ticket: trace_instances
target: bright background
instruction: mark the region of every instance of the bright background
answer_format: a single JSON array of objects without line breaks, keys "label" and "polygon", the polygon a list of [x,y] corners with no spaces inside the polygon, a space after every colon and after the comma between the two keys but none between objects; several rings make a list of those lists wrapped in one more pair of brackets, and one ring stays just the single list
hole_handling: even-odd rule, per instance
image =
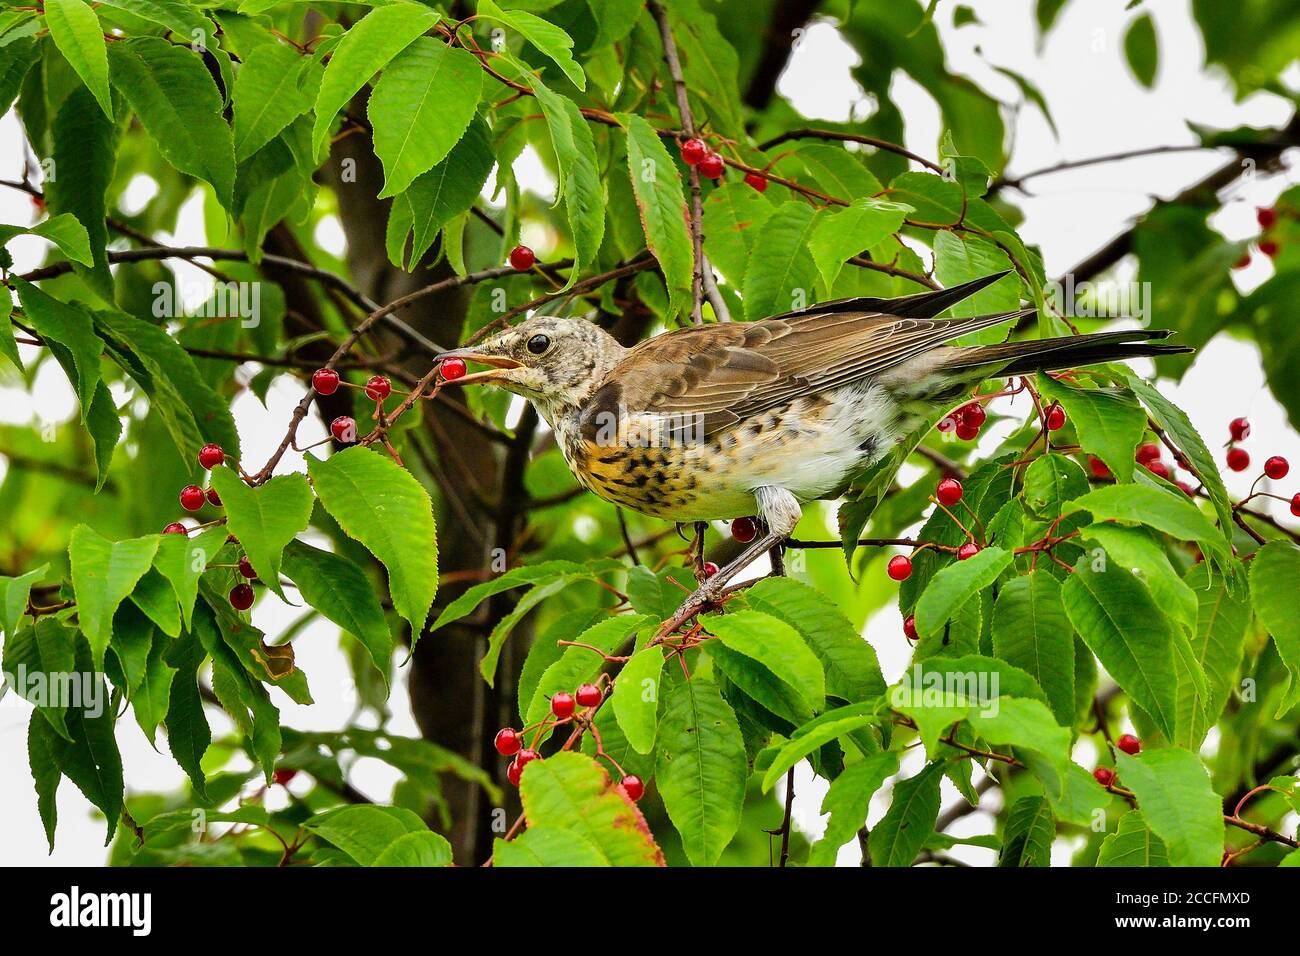
[{"label": "bright background", "polygon": [[[936,16],[952,70],[965,74],[1010,105],[1020,100],[1016,87],[989,64],[1015,69],[1040,88],[1060,128],[1059,141],[1034,106],[1021,106],[1013,124],[1009,174],[1016,176],[1060,162],[1149,147],[1195,143],[1186,123],[1229,129],[1241,125],[1280,127],[1290,120],[1291,105],[1265,92],[1235,103],[1226,78],[1205,69],[1203,48],[1187,0],[1148,0],[1160,40],[1160,66],[1154,90],[1139,86],[1124,63],[1121,40],[1128,18],[1125,0],[1097,0],[1068,4],[1040,50],[1031,0],[966,0],[981,24],[952,28],[952,4],[940,4]],[[1026,185],[1033,195],[1011,194],[1026,216],[1018,234],[1042,249],[1048,277],[1059,277],[1149,209],[1155,198],[1168,198],[1224,163],[1224,152],[1188,151],[1110,163],[1036,178]],[[30,707],[10,692],[0,703],[0,865],[101,865],[104,824],[71,782],[58,789],[58,846],[48,855],[27,767],[26,736]],[[1264,383],[1257,347],[1222,335],[1202,350],[1189,374],[1166,391],[1191,417],[1213,450],[1219,447],[1231,418],[1247,414],[1254,428],[1245,445],[1255,461],[1280,453],[1300,462],[1300,440]],[[849,74],[857,56],[828,22],[811,26],[797,45],[777,90],[808,118],[843,121],[869,114],[872,106]],[[353,686],[332,625],[319,620],[294,640],[299,662],[311,675],[318,703],[306,707],[278,698],[284,724],[305,730],[338,729],[354,710]],[[62,374],[49,362],[30,393],[0,371],[0,422],[66,421],[76,413],[75,397]],[[254,460],[270,455],[302,390],[293,380],[280,377],[268,395],[268,409],[247,391],[234,402],[234,413],[247,453]],[[1258,233],[1254,213],[1300,179],[1294,150],[1284,174],[1243,178],[1224,194],[1225,206],[1210,222],[1230,240],[1248,239]],[[154,791],[180,788],[185,777],[169,755],[154,751],[133,720],[117,724],[127,786]],[[941,132],[938,107],[922,89],[902,75],[895,80],[894,99],[907,119],[907,147],[933,157]],[[902,675],[910,656],[896,607],[873,616],[866,630],[889,683]],[[802,763],[796,775],[795,825],[813,840],[825,829],[818,810],[827,786]],[[364,794],[386,801],[399,774],[380,762],[363,759],[353,766],[350,779]],[[0,178],[20,176],[23,148],[19,122],[12,112],[0,119]],[[297,617],[297,611],[268,593],[254,610],[254,624],[273,637]],[[173,245],[204,245],[201,207],[196,197],[184,207],[176,235],[158,237]],[[25,193],[0,188],[0,223],[29,223],[36,212]],[[416,735],[400,667],[391,699],[391,733]],[[196,267],[174,262],[189,305],[206,300],[212,279]],[[10,244],[17,273],[36,267],[45,253],[43,240],[21,236]],[[552,195],[555,185],[528,151],[515,167],[523,186]],[[1250,266],[1233,274],[1242,290],[1253,289],[1272,274],[1267,258],[1256,254]],[[974,812],[950,830],[955,835],[990,831],[991,819]],[[950,855],[982,866],[992,862],[993,851],[958,847]],[[343,231],[327,220],[319,237],[325,247],[341,250]],[[153,185],[143,177],[128,190],[128,200],[146,202]],[[1230,493],[1244,495],[1252,477],[1225,472]],[[1076,846],[1063,837],[1054,849],[1054,863],[1065,863]],[[311,419],[301,434],[305,443],[325,435],[321,422]],[[874,824],[888,806],[888,792],[877,793],[869,823]],[[1083,742],[1074,756],[1087,767],[1096,759],[1091,743]],[[840,864],[857,865],[859,850],[851,843],[841,851]],[[214,739],[231,728],[212,712]],[[1293,65],[1286,85],[1300,90],[1300,67]],[[959,798],[945,779],[944,808]],[[915,752],[903,763],[906,776],[921,757]],[[302,470],[301,457],[286,456],[285,466]],[[1121,265],[1115,276],[1121,283],[1132,276]],[[984,440],[996,443],[1001,434],[991,428]],[[1212,732],[1204,747],[1211,753],[1217,741]],[[272,792],[269,805],[287,798]]]}]

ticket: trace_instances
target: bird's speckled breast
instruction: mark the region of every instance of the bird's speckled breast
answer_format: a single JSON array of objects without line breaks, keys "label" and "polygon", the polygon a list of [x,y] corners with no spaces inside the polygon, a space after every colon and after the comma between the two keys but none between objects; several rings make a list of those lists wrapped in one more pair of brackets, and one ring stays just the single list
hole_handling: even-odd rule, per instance
[{"label": "bird's speckled breast", "polygon": [[755,513],[754,491],[763,485],[786,488],[803,502],[838,494],[850,477],[883,455],[901,433],[900,411],[879,387],[857,383],[816,395],[806,396],[696,440],[674,441],[660,439],[660,420],[629,413],[617,435],[598,441],[582,433],[577,415],[560,415],[553,421],[558,441],[569,466],[582,485],[605,500],[651,516],[680,522],[727,519]]}]

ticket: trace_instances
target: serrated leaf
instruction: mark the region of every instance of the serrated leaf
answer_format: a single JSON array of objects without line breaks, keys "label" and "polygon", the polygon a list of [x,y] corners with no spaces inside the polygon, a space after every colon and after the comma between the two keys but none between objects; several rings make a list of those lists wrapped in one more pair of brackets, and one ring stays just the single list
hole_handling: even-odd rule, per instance
[{"label": "serrated leaf", "polygon": [[305,85],[309,61],[291,47],[277,42],[267,42],[259,45],[247,54],[235,79],[232,96],[234,113],[233,142],[236,162],[242,163],[273,139],[292,122],[313,107],[311,92]]},{"label": "serrated leaf", "polygon": [[192,537],[184,535],[161,535],[153,566],[171,583],[187,630],[190,628],[199,586],[199,580],[209,563],[225,544],[228,534],[224,528],[217,527]]},{"label": "serrated leaf", "polygon": [[396,610],[412,627],[412,649],[422,632],[437,589],[437,544],[432,505],[426,491],[410,473],[387,458],[358,445],[338,453],[323,461],[308,455],[307,462],[315,490],[323,506],[349,536],[361,542],[387,567],[391,594]]},{"label": "serrated leaf", "polygon": [[1069,503],[1070,510],[1085,509],[1100,521],[1119,521],[1145,525],[1179,540],[1200,542],[1207,552],[1225,562],[1230,559],[1226,543],[1217,529],[1181,492],[1139,484],[1117,484],[1096,488],[1088,494]]},{"label": "serrated leaf", "polygon": [[382,70],[393,58],[438,21],[438,13],[426,7],[410,3],[397,3],[374,9],[348,29],[335,49],[325,70],[315,104],[315,118],[312,136],[312,154],[318,156],[337,115],[374,74]]},{"label": "serrated leaf", "polygon": [[1038,571],[1009,580],[1000,590],[994,608],[991,630],[993,651],[996,656],[1024,670],[1034,678],[1046,694],[1056,721],[1064,726],[1072,726],[1074,710],[1074,635],[1063,604],[1060,585],[1048,572]]},{"label": "serrated leaf", "polygon": [[376,865],[390,847],[406,835],[430,832],[420,817],[409,809],[387,806],[359,805],[340,807],[317,814],[301,824],[303,828],[337,847],[362,866]]},{"label": "serrated leaf", "polygon": [[1134,20],[1126,29],[1123,42],[1126,58],[1140,84],[1148,89],[1153,88],[1158,67],[1159,52],[1155,27],[1150,14],[1143,14]]},{"label": "serrated leaf", "polygon": [[290,541],[284,552],[283,572],[297,585],[304,600],[327,618],[357,638],[367,650],[386,687],[388,666],[393,652],[393,639],[381,605],[367,576],[356,564],[341,555],[324,551],[300,541]]},{"label": "serrated leaf", "polygon": [[819,218],[809,244],[810,249],[826,288],[831,289],[845,262],[899,231],[907,214],[913,210],[910,206],[868,196],[853,200],[848,207],[823,213]]},{"label": "serrated leaf", "polygon": [[198,670],[207,653],[194,632],[187,632],[166,650],[165,663],[176,670],[170,685],[168,704],[164,721],[170,750],[174,758],[190,779],[196,796],[202,803],[207,801],[206,779],[201,761],[211,742],[211,731],[203,711],[203,703],[197,686]]},{"label": "serrated leaf", "polygon": [[[790,739],[780,746],[764,773],[762,784],[763,791],[767,792],[783,775],[800,761],[830,742],[877,721],[878,717],[873,713],[855,713],[861,706],[853,705],[823,715],[800,728]],[[846,715],[832,718],[838,712]]]},{"label": "serrated leaf", "polygon": [[595,843],[578,832],[547,825],[530,825],[528,829],[509,843],[499,838],[494,843],[493,867],[610,867],[610,863]]},{"label": "serrated leaf", "polygon": [[227,530],[236,537],[261,581],[286,601],[279,577],[284,548],[309,524],[313,503],[312,493],[304,477],[297,473],[275,476],[260,486],[251,487],[231,469],[223,465],[211,470],[211,485],[218,493],[227,515]]},{"label": "serrated leaf", "polygon": [[20,301],[31,325],[45,340],[57,343],[65,349],[62,357],[56,351],[56,358],[69,357],[72,368],[65,367],[73,381],[81,405],[83,421],[87,420],[100,378],[99,357],[103,350],[103,343],[95,336],[90,315],[82,308],[61,302],[18,277],[13,277],[12,281],[17,289]]},{"label": "serrated leaf", "polygon": [[1166,844],[1170,866],[1218,866],[1223,853],[1225,830],[1221,800],[1212,787],[1210,775],[1197,755],[1182,749],[1148,750],[1134,757],[1119,751],[1115,755],[1120,782],[1134,793],[1146,824]]},{"label": "serrated leaf", "polygon": [[825,708],[825,679],[822,665],[798,631],[779,618],[757,611],[739,611],[718,618],[710,623],[710,628],[723,645],[758,662],[795,691],[814,712]]},{"label": "serrated leaf", "polygon": [[121,10],[156,23],[190,41],[196,40],[195,32],[201,34],[200,38],[209,40],[216,35],[214,25],[186,0],[97,0],[104,6]]},{"label": "serrated leaf", "polygon": [[825,833],[809,852],[809,866],[833,866],[839,848],[849,841],[866,822],[871,800],[887,778],[898,772],[898,754],[887,751],[872,755],[849,767],[831,783],[821,806],[821,813],[831,815]]},{"label": "serrated leaf", "polygon": [[658,620],[666,620],[680,604],[684,596],[696,586],[689,568],[670,566],[657,573],[643,566],[635,566],[629,569],[625,589],[633,608]]},{"label": "serrated leaf", "polygon": [[992,585],[1013,560],[1013,554],[998,547],[986,547],[968,559],[950,564],[939,571],[925,588],[915,606],[916,631],[923,636],[939,634],[944,626],[971,597]]},{"label": "serrated leaf", "polygon": [[368,114],[374,129],[374,147],[385,168],[385,184],[378,198],[386,198],[402,192],[418,177],[443,160],[462,137],[477,111],[484,73],[473,54],[423,35],[406,47],[386,67],[369,100]]},{"label": "serrated leaf", "polygon": [[663,651],[657,647],[647,647],[635,653],[618,674],[610,702],[619,724],[632,747],[639,753],[648,754],[652,751],[655,738],[660,690],[660,676],[664,662]]},{"label": "serrated leaf", "polygon": [[1087,494],[1089,487],[1088,480],[1079,464],[1064,456],[1053,452],[1036,457],[1025,472],[1023,491],[1024,502],[1030,511],[1043,518],[1054,518],[1060,515],[1064,503]]},{"label": "serrated leaf", "polygon": [[92,262],[89,266],[74,258],[74,271],[85,279],[101,298],[112,302],[114,289],[107,256],[108,235],[106,193],[112,183],[119,140],[119,128],[112,118],[105,116],[88,90],[79,87],[66,98],[52,124],[53,158],[59,174],[45,183],[45,198],[50,212],[72,216],[81,230],[68,229],[80,242],[80,232],[85,234]]},{"label": "serrated leaf", "polygon": [[973,706],[967,718],[976,734],[995,745],[1008,745],[1033,751],[1041,755],[1051,763],[1059,776],[1060,787],[1048,787],[1049,796],[1057,796],[1063,787],[1070,763],[1070,751],[1072,736],[1070,730],[1057,724],[1045,704],[1037,700],[1011,697],[1000,697],[988,706]]},{"label": "serrated leaf", "polygon": [[452,865],[452,848],[444,836],[430,831],[421,831],[405,834],[390,843],[370,865],[376,867],[443,867]]},{"label": "serrated leaf", "polygon": [[998,867],[1048,867],[1051,861],[1051,848],[1056,834],[1055,821],[1049,802],[1044,797],[1028,796],[1019,799],[1011,806],[1003,835],[1003,844],[998,860]]},{"label": "serrated leaf", "polygon": [[61,737],[71,740],[66,718],[67,701],[60,700],[61,694],[57,689],[62,681],[74,674],[77,633],[55,618],[45,617],[36,620],[32,626],[8,636],[4,642],[3,655],[3,682],[35,707]]},{"label": "serrated leaf", "polygon": [[562,28],[523,10],[502,11],[492,0],[480,0],[477,9],[478,16],[498,21],[517,32],[557,65],[569,80],[582,91],[586,89],[586,78],[581,67],[572,56],[573,40]]},{"label": "serrated leaf", "polygon": [[589,628],[575,638],[576,643],[590,647],[571,646],[566,648],[558,660],[547,668],[540,679],[525,715],[525,722],[531,724],[542,720],[550,710],[549,700],[557,692],[573,692],[580,684],[594,680],[604,665],[603,658],[588,648],[596,647],[606,654],[614,654],[639,629],[653,622],[644,615],[617,615],[608,617]]},{"label": "serrated leaf", "polygon": [[[935,236],[935,250],[936,276],[945,287],[951,287],[982,277],[1005,271],[1009,274],[950,308],[953,317],[970,317],[1014,310],[1019,307],[1021,283],[1007,254],[993,242],[980,236],[941,229]],[[974,343],[999,342],[1006,337],[1006,327],[994,327],[962,340]]]},{"label": "serrated leaf", "polygon": [[1251,564],[1250,583],[1253,606],[1258,617],[1270,634],[1289,676],[1288,686],[1284,691],[1274,716],[1278,719],[1300,699],[1300,617],[1296,612],[1296,597],[1300,592],[1300,549],[1288,542],[1277,541],[1266,545],[1257,552]]},{"label": "serrated leaf", "polygon": [[0,628],[7,637],[17,633],[20,622],[26,611],[32,587],[45,576],[49,569],[48,563],[18,576],[12,577],[0,576]]},{"label": "serrated leaf", "polygon": [[[744,136],[744,115],[740,97],[743,89],[737,52],[718,27],[715,12],[705,9],[695,0],[677,0],[667,6],[670,23],[681,63],[683,75],[691,96],[703,101],[706,113],[713,126],[725,135],[740,138]],[[702,116],[696,111],[695,117],[698,124]]]},{"label": "serrated leaf", "polygon": [[1147,826],[1141,811],[1131,810],[1120,818],[1116,831],[1103,839],[1097,858],[1096,867],[1169,867],[1168,853],[1164,844]]},{"label": "serrated leaf", "polygon": [[714,866],[739,827],[748,773],[745,749],[735,714],[719,693],[717,685],[698,675],[673,687],[666,698],[659,730],[659,755],[656,771],[656,784],[672,823],[681,835],[684,852],[693,866]]},{"label": "serrated leaf", "polygon": [[1250,620],[1251,597],[1245,587],[1230,591],[1222,577],[1212,573],[1203,561],[1188,570],[1185,580],[1195,593],[1198,601],[1197,625],[1190,641],[1194,656],[1201,665],[1206,677],[1207,697],[1205,715],[1209,725],[1217,722],[1229,697],[1242,661],[1246,630]]},{"label": "serrated leaf", "polygon": [[743,289],[746,317],[752,320],[812,305],[817,277],[817,266],[808,247],[817,223],[812,207],[803,201],[791,200],[776,208],[759,229],[755,242],[765,253],[750,262],[745,274]]},{"label": "serrated leaf", "polygon": [[1074,425],[1083,449],[1098,456],[1121,482],[1133,481],[1135,450],[1146,429],[1146,414],[1130,392],[1116,389],[1081,389],[1070,387],[1047,375],[1039,375],[1040,392],[1046,400],[1060,402]]},{"label": "serrated leaf", "polygon": [[635,114],[619,117],[627,132],[628,170],[647,245],[660,264],[673,305],[673,312],[690,313],[694,256],[692,243],[687,227],[689,215],[678,169],[657,134],[647,121]]},{"label": "serrated leaf", "polygon": [[929,763],[919,774],[895,784],[889,810],[871,832],[868,843],[873,866],[907,867],[911,865],[926,840],[933,831],[940,805],[939,785],[943,775],[943,763]]},{"label": "serrated leaf", "polygon": [[82,0],[48,0],[43,4],[46,23],[55,44],[92,93],[105,114],[111,118],[113,114],[109,84],[109,69],[104,31],[95,12]]},{"label": "serrated leaf", "polygon": [[[1080,539],[1099,544],[1106,557],[1126,568],[1137,572],[1158,604],[1189,632],[1195,627],[1197,614],[1197,599],[1195,594],[1176,572],[1164,548],[1149,529],[1138,527],[1132,527],[1110,522],[1102,522],[1080,529]],[[1097,551],[1091,550],[1092,557],[1097,558]]]},{"label": "serrated leaf", "polygon": [[769,200],[742,182],[727,182],[710,191],[703,205],[704,249],[712,264],[716,266],[732,287],[741,288],[761,227],[775,208]]},{"label": "serrated leaf", "polygon": [[159,542],[157,534],[113,543],[85,525],[78,525],[72,530],[69,549],[72,581],[76,596],[80,627],[88,639],[95,668],[102,670],[105,653],[112,635],[112,621],[119,605],[131,592],[150,567]]},{"label": "serrated leaf", "polygon": [[593,571],[586,565],[564,559],[514,568],[468,589],[443,609],[428,630],[433,633],[449,622],[463,617],[492,595],[522,586],[543,584],[558,580],[570,581],[591,576]]},{"label": "serrated leaf", "polygon": [[27,746],[29,765],[37,795],[38,812],[40,816],[50,852],[53,852],[57,818],[57,790],[63,776],[56,763],[52,741],[56,738],[55,731],[41,714],[33,711],[28,726]]},{"label": "serrated leaf", "polygon": [[113,43],[109,55],[116,87],[120,89],[165,159],[177,169],[211,184],[224,208],[231,209],[235,172],[232,132],[223,117],[224,101],[201,57],[186,47],[179,47],[157,38],[137,38]]}]

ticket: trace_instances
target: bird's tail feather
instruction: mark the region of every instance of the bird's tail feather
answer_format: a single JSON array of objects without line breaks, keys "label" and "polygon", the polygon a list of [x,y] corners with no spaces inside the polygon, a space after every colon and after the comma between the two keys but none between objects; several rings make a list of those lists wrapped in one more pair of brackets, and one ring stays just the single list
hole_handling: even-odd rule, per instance
[{"label": "bird's tail feather", "polygon": [[1192,352],[1190,347],[1155,343],[1151,340],[1168,338],[1170,330],[1125,330],[1004,343],[955,349],[953,357],[945,364],[950,369],[984,369],[986,375],[1019,375],[1040,371],[1051,371],[1142,357],[1153,357]]}]

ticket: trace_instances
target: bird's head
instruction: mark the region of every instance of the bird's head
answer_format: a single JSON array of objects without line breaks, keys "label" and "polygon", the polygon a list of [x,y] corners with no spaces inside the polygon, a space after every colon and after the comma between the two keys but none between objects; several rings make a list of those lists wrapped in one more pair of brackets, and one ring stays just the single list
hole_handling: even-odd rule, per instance
[{"label": "bird's head", "polygon": [[605,376],[623,357],[626,351],[612,336],[588,321],[553,317],[534,317],[474,345],[443,353],[438,360],[453,358],[490,366],[487,370],[466,375],[448,384],[492,383],[528,399],[549,419],[552,412],[568,406],[578,406],[595,391]]}]

